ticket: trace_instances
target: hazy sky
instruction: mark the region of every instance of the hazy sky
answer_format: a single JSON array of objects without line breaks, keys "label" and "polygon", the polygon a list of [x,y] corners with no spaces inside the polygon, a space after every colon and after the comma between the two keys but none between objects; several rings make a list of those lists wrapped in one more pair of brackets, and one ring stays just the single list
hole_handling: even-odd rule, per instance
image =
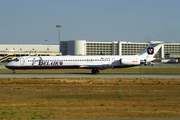
[{"label": "hazy sky", "polygon": [[48,44],[58,44],[58,28],[56,28],[56,25],[64,25],[61,29],[61,41],[74,40],[101,41],[107,42],[110,41],[122,41],[141,42],[145,42],[153,40],[158,40],[180,42],[180,0],[0,0],[0,44],[44,44],[46,39]]}]

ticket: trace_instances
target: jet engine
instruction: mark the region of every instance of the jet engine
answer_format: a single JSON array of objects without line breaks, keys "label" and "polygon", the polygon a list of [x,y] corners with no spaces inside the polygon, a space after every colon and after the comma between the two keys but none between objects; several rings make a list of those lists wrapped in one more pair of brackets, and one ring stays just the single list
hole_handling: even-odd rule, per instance
[{"label": "jet engine", "polygon": [[125,65],[140,65],[141,63],[141,61],[137,59],[120,59],[120,64]]}]

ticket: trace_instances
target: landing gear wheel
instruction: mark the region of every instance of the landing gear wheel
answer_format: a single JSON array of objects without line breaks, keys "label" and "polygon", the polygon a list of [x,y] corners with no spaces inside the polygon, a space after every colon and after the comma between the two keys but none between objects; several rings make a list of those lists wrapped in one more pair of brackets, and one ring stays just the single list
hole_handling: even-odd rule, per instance
[{"label": "landing gear wheel", "polygon": [[92,69],[91,73],[92,71],[92,74],[95,74],[95,69]]},{"label": "landing gear wheel", "polygon": [[99,70],[97,68],[96,70],[96,74],[99,74]]},{"label": "landing gear wheel", "polygon": [[12,72],[13,74],[17,72],[13,69]]},{"label": "landing gear wheel", "polygon": [[97,69],[92,69],[91,73],[92,71],[92,74],[99,74],[99,70]]}]

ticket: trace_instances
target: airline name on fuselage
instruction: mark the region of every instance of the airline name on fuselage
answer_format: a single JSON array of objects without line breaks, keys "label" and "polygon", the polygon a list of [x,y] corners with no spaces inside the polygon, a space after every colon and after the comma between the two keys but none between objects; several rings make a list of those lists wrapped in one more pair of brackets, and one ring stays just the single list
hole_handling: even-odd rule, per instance
[{"label": "airline name on fuselage", "polygon": [[63,62],[62,61],[58,62],[59,61],[51,62],[47,62],[49,61],[45,62],[39,62],[39,65],[42,66],[54,66],[63,65]]},{"label": "airline name on fuselage", "polygon": [[[110,58],[103,58],[99,59],[76,59],[62,60],[34,60],[34,62],[39,62],[38,65],[43,66],[56,66],[63,65],[63,62],[76,62],[74,61],[79,62],[81,62],[86,61],[86,62],[101,61],[110,61]],[[33,62],[33,60],[28,60],[28,62]]]}]

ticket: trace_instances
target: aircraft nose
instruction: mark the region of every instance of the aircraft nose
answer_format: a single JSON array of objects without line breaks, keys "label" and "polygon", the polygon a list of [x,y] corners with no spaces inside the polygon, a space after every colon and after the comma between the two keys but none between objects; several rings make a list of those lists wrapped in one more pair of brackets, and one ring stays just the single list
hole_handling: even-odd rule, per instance
[{"label": "aircraft nose", "polygon": [[12,64],[10,63],[8,63],[4,66],[7,68],[11,68]]},{"label": "aircraft nose", "polygon": [[9,63],[5,64],[5,67],[8,68],[9,67]]}]

